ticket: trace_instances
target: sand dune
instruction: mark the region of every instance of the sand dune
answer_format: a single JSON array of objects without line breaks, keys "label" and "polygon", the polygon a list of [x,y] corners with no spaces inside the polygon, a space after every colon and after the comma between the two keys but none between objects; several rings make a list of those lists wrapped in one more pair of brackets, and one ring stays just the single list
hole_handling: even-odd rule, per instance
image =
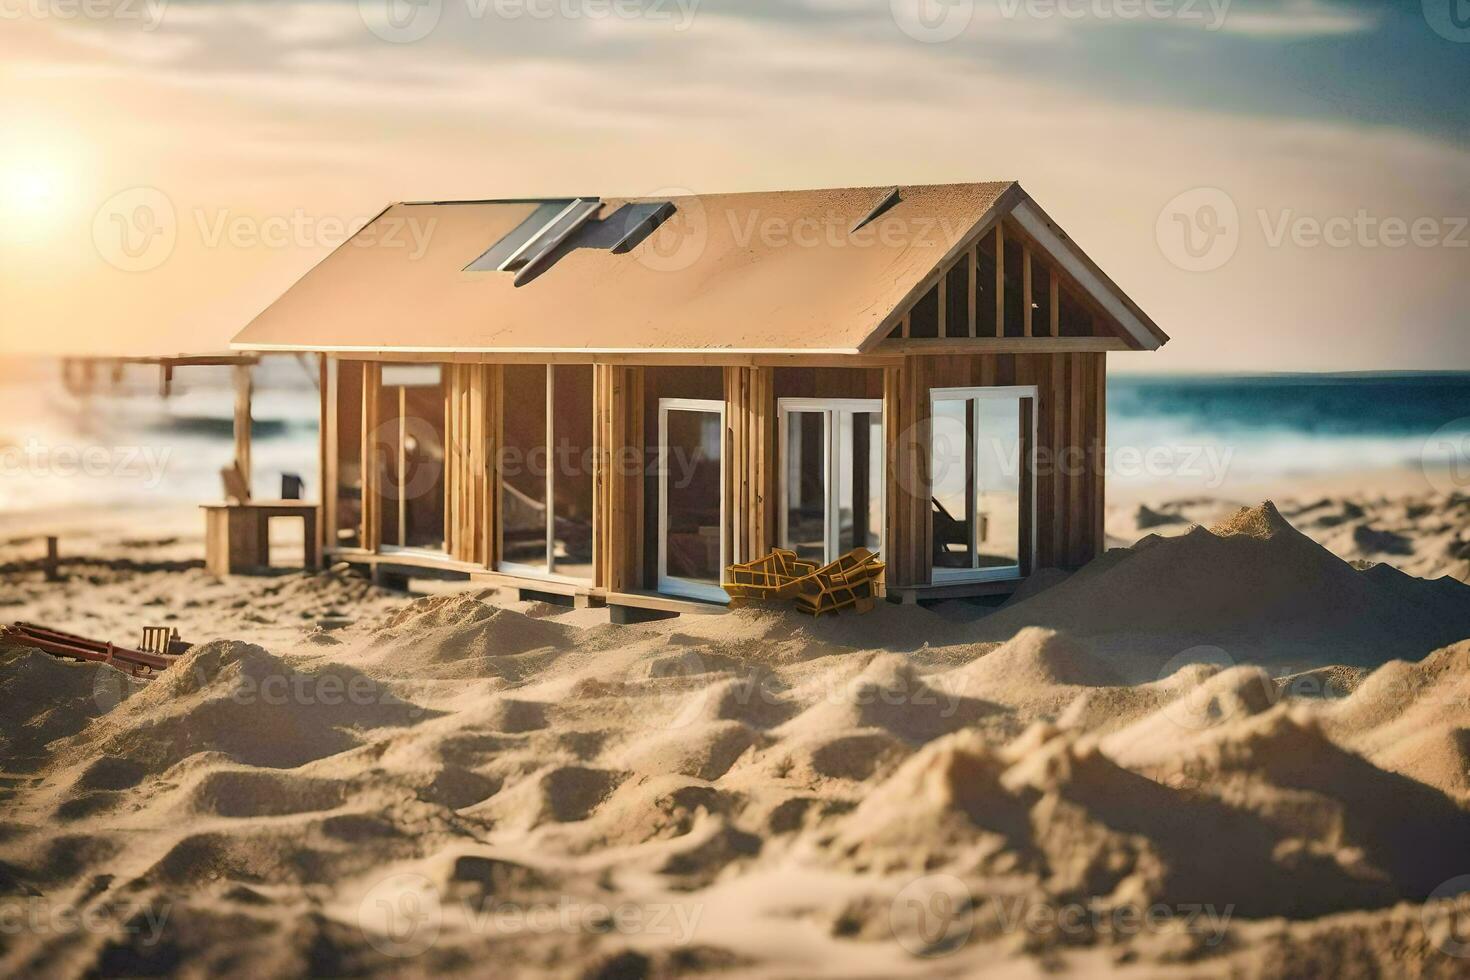
[{"label": "sand dune", "polygon": [[[1453,927],[1470,909],[1452,881],[1470,868],[1470,642],[1470,589],[1377,567],[1361,570],[1334,556],[1267,504],[1218,524],[1116,550],[1076,574],[1047,573],[1003,606],[883,607],[870,616],[823,621],[755,609],[623,628],[481,591],[397,600],[341,572],[233,582],[198,596],[197,616],[253,638],[248,612],[269,610],[265,646],[225,638],[198,644],[160,679],[141,685],[107,666],[65,664],[24,648],[0,648],[0,716],[8,812],[0,826],[0,904],[42,901],[97,912],[107,927],[71,936],[33,930],[5,938],[0,970],[29,973],[588,976],[1090,973],[1124,963],[1142,975],[1287,975],[1294,971],[1458,974]],[[156,596],[158,571],[113,572],[139,595]],[[35,590],[37,604],[58,612],[71,584]]]}]

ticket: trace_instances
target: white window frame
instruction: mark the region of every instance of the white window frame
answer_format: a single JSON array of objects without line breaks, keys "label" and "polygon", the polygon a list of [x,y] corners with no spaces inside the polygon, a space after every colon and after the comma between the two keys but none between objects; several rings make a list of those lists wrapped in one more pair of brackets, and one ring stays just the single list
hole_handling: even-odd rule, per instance
[{"label": "white window frame", "polygon": [[[930,412],[931,426],[936,402],[964,400],[969,401],[974,431],[979,432],[978,406],[981,399],[1001,399],[1019,401],[1029,398],[1032,402],[1032,426],[1029,463],[1022,470],[1030,475],[1031,528],[1029,561],[1021,560],[1016,565],[982,569],[976,568],[941,568],[933,565],[932,526],[928,548],[931,583],[977,583],[1021,580],[1026,567],[1036,568],[1038,513],[1036,467],[1040,410],[1039,389],[1035,386],[930,388]],[[973,493],[967,493],[968,516],[972,537],[976,526]],[[928,451],[930,467],[933,460],[933,436],[931,427]]]},{"label": "white window frame", "polygon": [[[546,563],[544,567],[500,560],[496,564],[496,570],[510,574],[566,584],[585,585],[592,581],[592,577],[576,577],[558,574],[556,570],[555,541],[555,467],[552,462],[555,436],[555,364],[545,364],[545,406],[546,428],[544,435],[547,457],[544,491],[546,500],[546,514],[545,543]],[[496,488],[498,513],[504,514],[503,496],[505,484],[503,478],[498,478]],[[497,520],[497,554],[503,554],[504,521]]]},{"label": "white window frame", "polygon": [[[878,414],[880,421],[881,448],[886,446],[887,423],[882,399],[834,399],[792,397],[778,399],[778,536],[783,548],[789,547],[788,447],[789,415],[793,412],[820,412],[823,416],[823,477],[826,494],[823,564],[834,561],[839,555],[840,517],[840,487],[834,477],[838,468],[838,445],[834,435],[838,412]],[[882,457],[885,461],[880,476],[879,503],[880,523],[878,534],[881,552],[887,541],[886,515],[887,470],[885,449]]]},{"label": "white window frame", "polygon": [[718,569],[721,577],[728,562],[726,539],[728,516],[726,512],[726,418],[724,401],[711,399],[660,398],[658,409],[658,466],[657,588],[658,592],[727,604],[729,597],[720,585],[670,576],[667,569],[668,464],[668,412],[673,411],[690,411],[712,413],[718,415],[720,436],[719,450],[720,486],[719,525],[720,539]]}]

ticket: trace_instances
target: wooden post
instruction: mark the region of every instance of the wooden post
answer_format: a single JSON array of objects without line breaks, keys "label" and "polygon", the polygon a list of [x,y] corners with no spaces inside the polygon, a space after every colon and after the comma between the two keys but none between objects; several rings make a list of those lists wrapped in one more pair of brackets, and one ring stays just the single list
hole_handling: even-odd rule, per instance
[{"label": "wooden post", "polygon": [[248,364],[236,364],[233,369],[235,393],[234,426],[234,443],[235,465],[243,481],[247,499],[250,492],[252,478],[251,457],[251,436],[252,366]]},{"label": "wooden post", "polygon": [[316,546],[318,555],[322,555],[329,544],[335,545],[338,522],[339,487],[338,483],[339,365],[325,354],[318,354],[319,420],[319,463],[318,486],[319,518],[316,523]]},{"label": "wooden post", "polygon": [[46,536],[47,552],[43,567],[46,581],[55,582],[62,580],[59,571],[59,536]]},{"label": "wooden post", "polygon": [[1033,336],[1033,307],[1032,278],[1032,258],[1030,248],[1026,246],[1023,250],[1022,277],[1023,303],[1023,334],[1027,337]]}]

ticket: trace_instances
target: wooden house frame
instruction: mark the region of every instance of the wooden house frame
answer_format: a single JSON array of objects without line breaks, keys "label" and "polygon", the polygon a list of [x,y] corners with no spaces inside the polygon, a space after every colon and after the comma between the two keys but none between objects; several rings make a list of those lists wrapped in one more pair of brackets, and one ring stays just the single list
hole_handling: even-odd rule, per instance
[{"label": "wooden house frame", "polygon": [[[235,338],[236,351],[321,353],[322,544],[325,555],[392,573],[426,568],[609,607],[622,618],[697,610],[720,600],[719,571],[783,546],[820,560],[859,544],[883,554],[887,595],[896,601],[1009,592],[1037,567],[1079,567],[1103,550],[1106,355],[1114,351],[1155,350],[1169,339],[1014,182],[643,199],[428,203],[391,206],[288,291]],[[424,249],[391,246],[394,227],[417,221]]]}]

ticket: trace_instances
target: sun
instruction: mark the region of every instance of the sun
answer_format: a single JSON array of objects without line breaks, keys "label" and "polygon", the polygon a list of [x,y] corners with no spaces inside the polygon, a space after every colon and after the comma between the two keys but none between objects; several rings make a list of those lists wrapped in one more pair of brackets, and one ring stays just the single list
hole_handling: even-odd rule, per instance
[{"label": "sun", "polygon": [[74,190],[74,176],[67,155],[50,146],[43,147],[33,144],[17,154],[0,154],[0,240],[33,244],[54,238],[75,220],[78,197]]},{"label": "sun", "polygon": [[8,215],[34,217],[43,214],[57,204],[60,191],[59,173],[41,164],[25,164],[0,168],[0,209]]}]

